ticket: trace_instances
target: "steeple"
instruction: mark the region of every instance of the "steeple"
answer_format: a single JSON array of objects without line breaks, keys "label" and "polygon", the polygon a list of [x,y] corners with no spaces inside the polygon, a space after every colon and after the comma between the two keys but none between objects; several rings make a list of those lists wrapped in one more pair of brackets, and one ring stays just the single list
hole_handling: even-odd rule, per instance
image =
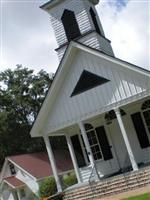
[{"label": "steeple", "polygon": [[114,55],[110,42],[105,36],[104,32],[95,7],[99,2],[99,0],[50,0],[50,1],[40,7],[44,10],[49,13],[52,26],[54,30],[58,46],[56,50],[58,54],[59,59],[61,60],[68,45],[71,40],[73,40],[101,51],[109,55],[114,56]]}]

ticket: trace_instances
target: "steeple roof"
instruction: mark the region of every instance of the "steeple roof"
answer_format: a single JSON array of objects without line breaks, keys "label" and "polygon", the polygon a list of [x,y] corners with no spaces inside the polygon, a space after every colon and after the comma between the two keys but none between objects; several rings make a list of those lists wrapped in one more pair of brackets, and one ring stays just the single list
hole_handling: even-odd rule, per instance
[{"label": "steeple roof", "polygon": [[[45,10],[49,9],[62,2],[64,0],[49,0],[48,2],[40,6],[41,9]],[[99,2],[99,0],[88,0],[95,5],[97,5]]]}]

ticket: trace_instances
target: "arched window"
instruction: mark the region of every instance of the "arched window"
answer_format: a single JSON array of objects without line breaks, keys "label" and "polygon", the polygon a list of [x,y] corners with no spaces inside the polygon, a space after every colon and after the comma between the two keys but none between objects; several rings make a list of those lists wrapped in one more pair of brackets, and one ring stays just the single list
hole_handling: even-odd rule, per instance
[{"label": "arched window", "polygon": [[149,132],[150,134],[150,100],[148,100],[143,103],[141,108],[143,112],[143,116]]},{"label": "arched window", "polygon": [[92,8],[90,8],[90,12],[92,19],[94,25],[97,32],[97,33],[101,34],[101,32],[96,18],[96,15]]},{"label": "arched window", "polygon": [[61,19],[64,27],[65,31],[68,41],[70,41],[80,36],[81,35],[78,24],[76,20],[74,12],[66,9],[63,14]]},{"label": "arched window", "polygon": [[[112,110],[107,113],[105,115],[106,124],[111,124],[112,122],[112,120],[116,119],[116,115],[114,110]],[[126,112],[122,109],[120,109],[121,116],[127,115],[126,114]]]}]

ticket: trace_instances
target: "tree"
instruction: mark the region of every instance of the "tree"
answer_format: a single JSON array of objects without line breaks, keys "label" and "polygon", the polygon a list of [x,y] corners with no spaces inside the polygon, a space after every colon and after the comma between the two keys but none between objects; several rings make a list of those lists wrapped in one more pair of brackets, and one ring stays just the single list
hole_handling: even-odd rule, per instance
[{"label": "tree", "polygon": [[17,65],[16,69],[12,70],[8,69],[0,73],[0,168],[5,157],[13,154],[28,153],[38,151],[42,151],[44,148],[43,140],[39,138],[31,139],[29,133],[33,123],[38,114],[39,110],[44,99],[51,84],[53,79],[53,75],[50,76],[49,74],[42,70],[36,74],[34,74],[34,71],[27,68],[22,67],[21,65]]}]

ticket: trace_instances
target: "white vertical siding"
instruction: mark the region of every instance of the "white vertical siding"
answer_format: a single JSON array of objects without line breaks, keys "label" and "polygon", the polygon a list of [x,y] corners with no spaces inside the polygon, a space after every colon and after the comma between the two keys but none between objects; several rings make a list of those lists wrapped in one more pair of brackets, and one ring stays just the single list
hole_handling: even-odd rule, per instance
[{"label": "white vertical siding", "polygon": [[[124,100],[134,95],[146,90],[147,88],[148,77],[146,77],[133,71],[126,69],[120,65],[115,64],[109,61],[104,60],[90,54],[84,52],[80,52],[76,57],[76,58],[66,73],[66,76],[55,102],[46,123],[47,124],[46,131],[50,131],[50,129],[78,119],[84,117],[101,109],[106,106],[119,102],[120,100]],[[80,94],[73,97],[70,97],[84,69],[96,74],[111,81],[99,86]]]},{"label": "white vertical siding", "polygon": [[[82,35],[90,31],[95,30],[95,26],[94,25],[89,11],[91,6],[95,12],[96,14],[96,11],[94,5],[88,1],[80,0],[81,1],[70,0],[66,0],[56,6],[49,11],[52,26],[54,30],[57,42],[59,47],[60,47],[68,42],[64,28],[62,23],[61,18],[65,9],[72,10],[75,14],[77,22],[78,23],[81,34]],[[101,50],[110,55],[114,55],[112,48],[108,40],[101,36],[95,32],[95,33],[84,36],[80,39],[79,38],[79,42],[96,49]],[[59,60],[61,60],[66,49],[66,46],[58,50],[58,56]],[[104,35],[104,33],[99,19],[97,14],[97,19],[102,35]]]},{"label": "white vertical siding", "polygon": [[86,32],[87,32],[92,29],[90,21],[88,16],[87,11],[84,6],[83,1],[81,1],[67,0],[58,5],[52,9],[51,9],[49,13],[51,17],[51,21],[55,34],[58,45],[60,46],[65,43],[67,42],[67,40],[65,32],[63,25],[61,21],[61,18],[65,9],[67,9],[73,11],[74,11],[76,18],[82,35],[83,34]]}]

